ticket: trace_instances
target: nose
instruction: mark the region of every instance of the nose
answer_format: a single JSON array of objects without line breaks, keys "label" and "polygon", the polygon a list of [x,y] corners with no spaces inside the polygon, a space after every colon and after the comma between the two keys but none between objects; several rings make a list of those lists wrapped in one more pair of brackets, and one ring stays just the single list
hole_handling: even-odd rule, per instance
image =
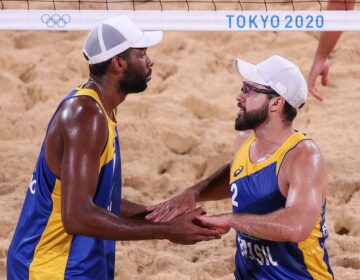
[{"label": "nose", "polygon": [[153,67],[154,63],[150,58],[151,57],[147,56],[147,63],[148,67]]},{"label": "nose", "polygon": [[236,100],[241,103],[244,103],[245,101],[245,94],[243,94],[240,90],[240,93],[236,96]]}]

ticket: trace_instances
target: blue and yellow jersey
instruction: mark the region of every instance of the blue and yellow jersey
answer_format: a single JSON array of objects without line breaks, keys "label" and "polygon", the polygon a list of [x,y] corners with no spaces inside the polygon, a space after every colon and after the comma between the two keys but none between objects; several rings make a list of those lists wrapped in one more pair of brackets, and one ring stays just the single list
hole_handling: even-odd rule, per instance
[{"label": "blue and yellow jersey", "polygon": [[[56,178],[47,165],[45,158],[44,140],[35,169],[30,181],[24,204],[13,239],[8,252],[7,263],[7,275],[9,280],[16,279],[44,279],[114,279],[115,241],[98,239],[79,235],[70,235],[65,232],[61,217],[61,195],[62,189],[60,180]],[[121,183],[121,168],[120,149],[116,124],[106,113],[108,125],[108,140],[100,159],[99,178],[95,196],[93,200],[96,205],[119,215],[120,209]],[[88,96],[94,99],[106,112],[96,92],[90,89],[76,88],[60,104],[58,108],[67,100],[79,96]]]},{"label": "blue and yellow jersey", "polygon": [[[291,279],[314,279],[318,280],[333,279],[333,274],[331,270],[325,245],[325,240],[328,235],[325,223],[325,215],[326,207],[324,202],[321,215],[310,235],[307,239],[299,243],[285,242],[275,242],[261,239],[236,231],[237,250],[235,258],[235,276],[237,280],[264,279],[268,280]],[[230,181],[230,186],[233,209],[233,213],[262,214],[270,213],[285,207],[286,199],[279,190],[278,181],[278,173],[285,155],[300,142],[310,138],[299,132],[294,132],[276,152],[265,161],[258,163],[252,163],[249,157],[250,146],[255,138],[254,134],[250,135],[240,148],[231,166]]]}]

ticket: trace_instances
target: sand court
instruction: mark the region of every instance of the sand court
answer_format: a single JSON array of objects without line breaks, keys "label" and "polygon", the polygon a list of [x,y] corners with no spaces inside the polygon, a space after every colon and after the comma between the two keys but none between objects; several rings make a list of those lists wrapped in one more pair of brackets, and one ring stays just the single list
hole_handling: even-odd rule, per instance
[{"label": "sand court", "polygon": [[[153,76],[146,93],[128,96],[118,109],[118,125],[122,150],[123,196],[133,201],[150,205],[160,202],[178,193],[208,175],[223,163],[233,157],[234,122],[237,112],[235,97],[241,87],[241,81],[233,66],[233,59],[237,57],[256,63],[271,55],[276,54],[286,57],[298,64],[306,76],[310,68],[319,33],[301,32],[166,32],[163,43],[147,51],[154,61]],[[86,82],[88,72],[87,65],[80,51],[87,32],[1,31],[0,74],[0,214],[0,279],[5,279],[7,250],[14,231],[48,122],[60,100],[79,84]],[[358,128],[360,113],[360,35],[355,32],[344,33],[332,57],[332,64],[329,87],[321,89],[326,99],[322,104],[311,97],[295,121],[295,127],[311,136],[320,147],[326,162],[328,174],[327,211],[327,226],[330,236],[327,241],[329,256],[336,279],[354,280],[359,279],[360,267],[360,218],[358,214],[360,202],[360,132]],[[220,240],[205,242],[191,246],[182,246],[163,241],[118,242],[116,254],[116,279],[185,279],[233,279],[235,244],[235,231],[231,231]],[[205,204],[208,214],[232,211],[230,200]]]}]

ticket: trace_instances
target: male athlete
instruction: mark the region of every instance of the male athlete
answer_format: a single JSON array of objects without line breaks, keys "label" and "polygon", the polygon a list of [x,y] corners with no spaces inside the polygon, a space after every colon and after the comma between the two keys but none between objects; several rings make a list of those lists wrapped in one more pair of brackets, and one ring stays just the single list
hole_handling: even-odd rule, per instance
[{"label": "male athlete", "polygon": [[333,274],[331,270],[325,245],[325,240],[328,235],[325,224],[325,202],[326,178],[324,162],[318,147],[309,137],[293,128],[292,123],[297,114],[297,110],[307,101],[307,86],[304,78],[297,66],[280,56],[273,56],[256,65],[240,60],[236,60],[237,69],[245,79],[237,99],[239,109],[235,124],[235,129],[241,131],[237,141],[239,148],[232,162],[223,166],[211,176],[170,200],[152,207],[153,212],[146,217],[150,220],[166,222],[183,212],[193,210],[197,201],[216,200],[232,197],[233,213],[209,217],[203,216],[198,218],[198,222],[205,226],[213,228],[225,233],[231,228],[236,229],[237,252],[235,258],[235,279],[333,279]]},{"label": "male athlete", "polygon": [[153,63],[146,53],[147,48],[161,42],[162,32],[143,32],[125,16],[119,16],[104,22],[91,31],[85,41],[83,50],[89,64],[90,78],[86,84],[75,89],[61,102],[50,121],[35,169],[31,179],[25,201],[13,239],[8,252],[7,265],[7,275],[9,280],[16,279],[114,279],[115,240],[167,239],[177,243],[188,244],[220,237],[218,231],[202,228],[192,223],[193,218],[203,213],[200,208],[183,215],[169,223],[155,224],[144,220],[140,215],[146,207],[121,199],[121,165],[117,126],[114,109],[125,100],[127,94],[144,91],[151,76]]}]

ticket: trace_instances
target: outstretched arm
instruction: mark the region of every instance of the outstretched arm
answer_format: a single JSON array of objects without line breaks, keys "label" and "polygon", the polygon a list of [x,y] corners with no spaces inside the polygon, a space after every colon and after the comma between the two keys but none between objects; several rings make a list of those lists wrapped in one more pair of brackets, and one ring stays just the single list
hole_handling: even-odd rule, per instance
[{"label": "outstretched arm", "polygon": [[263,215],[241,214],[226,214],[210,217],[199,217],[200,222],[205,226],[223,231],[233,228],[244,233],[263,239],[281,242],[299,242],[307,238],[316,224],[317,220],[320,216],[322,205],[324,203],[325,195],[326,179],[324,163],[321,155],[315,144],[311,141],[303,141],[285,157],[280,170],[279,179],[279,183],[283,185],[288,183],[288,188],[286,204],[284,208],[268,214]]},{"label": "outstretched arm", "polygon": [[230,164],[228,163],[221,167],[209,177],[187,189],[182,193],[167,201],[148,208],[148,210],[152,212],[146,216],[146,219],[156,222],[165,222],[170,221],[182,213],[195,209],[196,203],[201,201],[218,200],[230,197],[228,186],[229,182]]},{"label": "outstretched arm", "polygon": [[[321,101],[323,100],[323,97],[316,86],[316,79],[321,75],[321,82],[323,86],[326,86],[328,82],[328,76],[330,68],[329,56],[336,44],[342,33],[341,31],[330,31],[321,33],[317,49],[314,56],[313,63],[308,76],[308,85],[310,93],[316,98]],[[345,0],[330,0],[327,7],[327,10],[352,10],[355,5],[355,1],[350,3]]]}]

